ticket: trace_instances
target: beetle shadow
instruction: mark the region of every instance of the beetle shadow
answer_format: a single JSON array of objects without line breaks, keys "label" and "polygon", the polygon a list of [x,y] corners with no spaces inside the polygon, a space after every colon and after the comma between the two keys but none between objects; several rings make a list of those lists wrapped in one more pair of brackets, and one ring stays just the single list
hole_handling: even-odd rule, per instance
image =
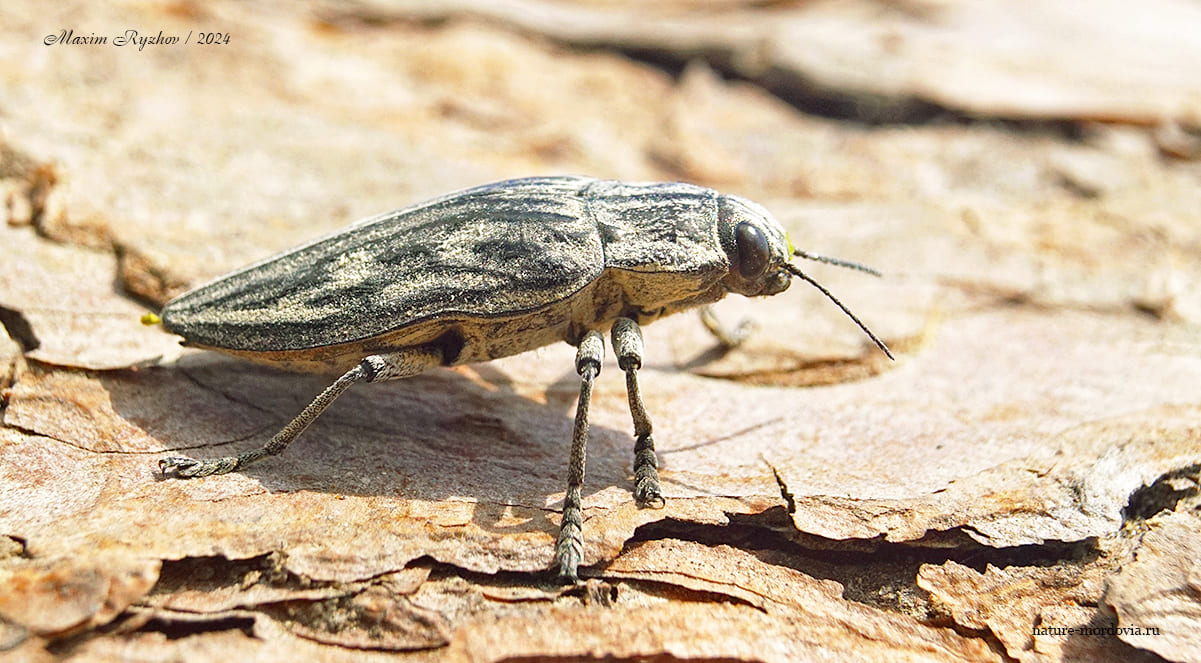
[{"label": "beetle shadow", "polygon": [[[263,459],[235,473],[253,478],[273,494],[306,491],[436,502],[447,500],[474,502],[472,521],[485,530],[499,532],[554,532],[562,505],[579,378],[570,367],[546,389],[546,404],[517,393],[502,372],[491,369],[475,372],[476,380],[454,369],[440,369],[411,378],[384,383],[355,385],[340,397],[280,455]],[[165,445],[149,464],[169,454],[204,459],[236,454],[262,446],[334,378],[288,373],[211,353],[188,353],[175,366],[100,374],[114,408],[126,421]],[[630,465],[633,442],[630,433],[592,424],[590,430],[584,498],[610,487],[632,491]],[[515,507],[545,512],[545,517],[522,520],[505,516]]]}]

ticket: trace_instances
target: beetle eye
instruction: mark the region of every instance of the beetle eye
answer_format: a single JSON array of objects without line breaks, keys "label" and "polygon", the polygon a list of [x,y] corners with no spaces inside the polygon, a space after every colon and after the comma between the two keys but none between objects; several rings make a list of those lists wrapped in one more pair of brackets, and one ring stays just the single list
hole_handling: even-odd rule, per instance
[{"label": "beetle eye", "polygon": [[738,257],[738,271],[745,279],[756,279],[761,276],[768,266],[770,255],[768,242],[764,234],[755,226],[747,222],[741,222],[736,226],[734,234]]}]

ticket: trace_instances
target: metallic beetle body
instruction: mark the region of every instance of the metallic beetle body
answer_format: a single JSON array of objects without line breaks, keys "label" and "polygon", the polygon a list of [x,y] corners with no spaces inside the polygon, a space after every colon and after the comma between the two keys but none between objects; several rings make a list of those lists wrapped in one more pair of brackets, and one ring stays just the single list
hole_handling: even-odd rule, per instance
[{"label": "metallic beetle body", "polygon": [[[792,248],[785,233],[766,211],[751,201],[683,183],[635,184],[578,177],[544,177],[506,181],[474,188],[362,221],[344,230],[208,283],[169,302],[161,313],[165,327],[194,346],[222,351],[253,361],[307,371],[343,371],[370,354],[418,346],[439,345],[446,365],[487,361],[563,341],[577,343],[589,329],[605,330],[621,316],[645,323],[671,313],[716,301],[732,291],[747,295],[775,294],[786,288],[790,279],[780,266],[788,262]],[[735,226],[752,223],[766,237],[771,256],[767,270],[749,279],[739,273]]]},{"label": "metallic beetle body", "polygon": [[624,373],[634,431],[633,496],[640,506],[662,507],[664,503],[651,421],[641,395],[638,374],[644,356],[641,325],[671,313],[714,302],[730,292],[767,296],[785,290],[794,276],[813,284],[851,317],[886,354],[888,348],[827,290],[789,261],[792,255],[866,270],[860,265],[795,250],[784,231],[763,208],[745,199],[682,183],[635,184],[575,177],[548,177],[514,180],[477,187],[366,220],[337,233],[218,279],[168,302],[160,316],[165,327],[193,345],[298,370],[342,373],[262,447],[208,460],[169,456],[158,461],[164,477],[195,478],[231,472],[283,451],[350,386],[411,377],[436,366],[488,361],[564,340],[577,346],[575,368],[581,379],[572,433],[567,485],[554,558],[561,579],[575,582],[584,559],[582,490],[592,388],[604,358],[603,330],[609,329],[619,369]]}]

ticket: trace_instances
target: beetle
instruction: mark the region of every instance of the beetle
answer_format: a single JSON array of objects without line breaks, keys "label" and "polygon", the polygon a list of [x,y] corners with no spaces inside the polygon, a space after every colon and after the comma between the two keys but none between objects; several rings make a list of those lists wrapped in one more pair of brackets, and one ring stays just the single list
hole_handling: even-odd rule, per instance
[{"label": "beetle", "polygon": [[710,304],[732,292],[752,297],[783,292],[797,276],[815,286],[843,310],[891,359],[889,348],[833,295],[789,261],[795,256],[878,273],[854,263],[795,250],[785,231],[763,207],[744,198],[685,183],[631,183],[570,176],[515,179],[472,188],[360,221],[341,231],[224,276],[170,300],[161,311],[161,323],[189,345],[294,370],[341,374],[263,447],[234,456],[203,460],[172,456],[158,461],[164,477],[191,478],[231,472],[286,449],[344,390],[359,382],[379,382],[413,376],[435,367],[486,361],[565,341],[577,347],[575,369],[582,378],[569,459],[567,488],[554,559],[561,579],[575,582],[583,555],[581,494],[592,384],[601,369],[606,329],[625,377],[634,430],[634,498],[640,506],[663,507],[650,418],[641,397],[637,375],[644,354],[640,326],[679,311]]}]

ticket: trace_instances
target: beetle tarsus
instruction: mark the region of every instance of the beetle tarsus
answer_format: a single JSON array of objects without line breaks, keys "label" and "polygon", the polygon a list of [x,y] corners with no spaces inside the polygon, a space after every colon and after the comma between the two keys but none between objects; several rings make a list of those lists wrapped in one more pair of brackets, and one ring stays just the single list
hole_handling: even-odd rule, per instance
[{"label": "beetle tarsus", "polygon": [[227,457],[204,461],[181,457],[170,457],[159,460],[160,473],[165,477],[178,478],[195,478],[230,472],[237,467],[237,457]]},{"label": "beetle tarsus", "polygon": [[634,451],[634,476],[635,484],[634,497],[639,506],[661,509],[665,507],[665,499],[662,494],[657,468],[657,459],[652,436],[648,434],[637,439]]},{"label": "beetle tarsus", "polygon": [[[558,569],[558,578],[565,583],[573,583],[578,582],[578,568],[582,560],[583,553],[582,538],[582,512],[579,508],[569,509],[565,505],[562,524],[556,545],[556,562]],[[569,496],[566,502],[580,503],[580,495],[577,489],[573,500],[568,490]]]}]

